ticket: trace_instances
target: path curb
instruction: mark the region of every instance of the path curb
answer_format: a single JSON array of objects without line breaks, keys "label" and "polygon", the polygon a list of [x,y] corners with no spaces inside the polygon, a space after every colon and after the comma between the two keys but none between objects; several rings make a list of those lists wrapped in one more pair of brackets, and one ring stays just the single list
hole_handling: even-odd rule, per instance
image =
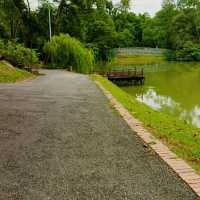
[{"label": "path curb", "polygon": [[127,123],[132,130],[137,133],[138,136],[147,144],[162,158],[186,184],[190,186],[193,191],[198,195],[198,196],[200,200],[200,175],[197,174],[194,169],[191,168],[185,161],[180,158],[175,154],[165,145],[159,140],[154,137],[151,133],[144,128],[142,123],[131,115],[128,110],[123,107],[121,103],[118,102],[112,94],[108,91],[97,81],[95,81],[97,85],[98,85],[105,95],[108,98],[112,105],[120,114]]}]

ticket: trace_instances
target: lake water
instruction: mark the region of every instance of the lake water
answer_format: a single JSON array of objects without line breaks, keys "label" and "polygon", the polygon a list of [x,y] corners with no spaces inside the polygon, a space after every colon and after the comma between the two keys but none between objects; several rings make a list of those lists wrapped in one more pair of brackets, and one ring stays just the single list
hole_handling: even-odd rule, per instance
[{"label": "lake water", "polygon": [[170,115],[174,115],[200,128],[200,63],[167,63],[165,64],[144,65],[145,73],[145,84],[142,86],[134,86],[122,87],[125,91],[134,96],[139,101],[145,104],[158,111],[166,113]]}]

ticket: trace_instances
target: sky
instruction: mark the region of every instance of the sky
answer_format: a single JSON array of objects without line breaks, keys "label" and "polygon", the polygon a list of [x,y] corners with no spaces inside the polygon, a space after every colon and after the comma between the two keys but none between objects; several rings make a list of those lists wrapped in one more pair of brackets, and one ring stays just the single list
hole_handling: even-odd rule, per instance
[{"label": "sky", "polygon": [[[131,11],[132,9],[135,13],[139,14],[137,13],[142,13],[147,12],[151,15],[153,16],[161,7],[162,0],[131,0]],[[38,0],[30,0],[31,6],[32,7],[36,7],[38,4]],[[113,0],[114,4],[115,3],[119,2],[119,0]]]},{"label": "sky", "polygon": [[[135,13],[140,14],[138,13],[143,13],[148,12],[151,16],[155,15],[155,13],[161,9],[162,0],[131,0],[131,11],[132,9]],[[119,2],[119,0],[113,0],[114,4],[115,3]]]},{"label": "sky", "polygon": [[162,0],[136,0],[132,1],[134,0],[131,1],[131,5],[132,7],[134,12],[138,14],[138,13],[142,13],[147,12],[151,15],[155,15],[155,13],[161,9]]}]

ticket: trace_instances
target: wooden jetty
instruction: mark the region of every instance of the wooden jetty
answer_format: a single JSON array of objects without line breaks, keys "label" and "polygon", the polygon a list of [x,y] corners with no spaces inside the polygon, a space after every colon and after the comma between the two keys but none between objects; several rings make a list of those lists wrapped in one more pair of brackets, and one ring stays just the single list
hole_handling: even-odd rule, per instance
[{"label": "wooden jetty", "polygon": [[129,84],[144,84],[145,77],[144,74],[144,69],[142,68],[132,68],[134,69],[129,69],[125,71],[126,70],[116,71],[117,70],[108,72],[105,75],[107,76],[108,80],[115,82],[121,82]]}]

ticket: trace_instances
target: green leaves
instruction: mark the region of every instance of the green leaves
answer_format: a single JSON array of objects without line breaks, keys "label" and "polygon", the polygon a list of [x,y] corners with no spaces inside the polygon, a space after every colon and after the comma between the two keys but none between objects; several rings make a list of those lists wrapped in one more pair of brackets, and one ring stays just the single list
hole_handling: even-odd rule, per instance
[{"label": "green leaves", "polygon": [[53,36],[51,40],[45,44],[43,49],[44,51],[48,56],[53,65],[52,67],[59,68],[70,68],[70,66],[72,66],[74,71],[76,71],[82,73],[90,73],[93,69],[94,59],[93,52],[90,50],[84,47],[81,42],[74,38],[69,36],[68,34],[61,34],[58,36]]},{"label": "green leaves", "polygon": [[4,56],[6,60],[10,61],[13,65],[25,67],[25,66],[29,66],[38,62],[38,56],[35,50],[29,49],[30,48],[25,48],[23,45],[19,44],[15,44],[11,42],[9,42],[5,44],[1,41],[0,42],[0,54]]},{"label": "green leaves", "polygon": [[183,46],[184,47],[176,51],[176,58],[177,60],[186,61],[200,61],[200,44],[196,44],[191,41],[187,41]]}]

